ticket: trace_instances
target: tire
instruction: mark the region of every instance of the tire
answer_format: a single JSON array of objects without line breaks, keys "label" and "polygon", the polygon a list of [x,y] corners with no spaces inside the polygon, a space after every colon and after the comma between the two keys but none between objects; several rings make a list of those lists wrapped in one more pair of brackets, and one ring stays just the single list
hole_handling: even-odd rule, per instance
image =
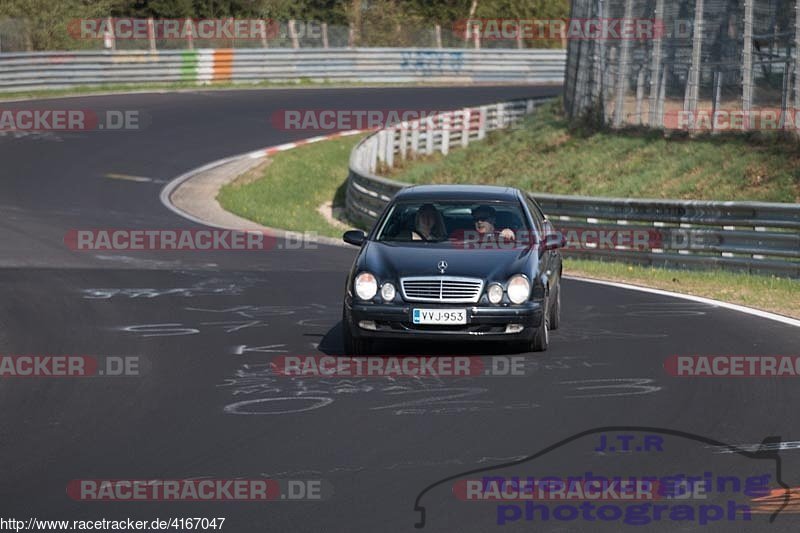
[{"label": "tire", "polygon": [[556,291],[555,300],[550,310],[549,317],[549,329],[553,331],[558,329],[560,325],[561,305],[560,284],[559,282]]},{"label": "tire", "polygon": [[370,355],[372,347],[372,343],[369,339],[357,338],[353,336],[345,313],[343,310],[342,321],[342,332],[345,355],[354,356],[361,356]]},{"label": "tire", "polygon": [[529,349],[533,352],[543,352],[547,350],[549,345],[550,313],[548,302],[549,302],[549,298],[545,298],[544,301],[546,308],[543,313],[541,323],[537,328],[531,341],[530,340]]}]

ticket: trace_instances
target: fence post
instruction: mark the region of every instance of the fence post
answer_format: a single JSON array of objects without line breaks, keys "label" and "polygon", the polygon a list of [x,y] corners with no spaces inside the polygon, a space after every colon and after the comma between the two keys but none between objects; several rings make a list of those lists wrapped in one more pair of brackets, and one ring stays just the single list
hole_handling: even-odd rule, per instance
[{"label": "fence post", "polygon": [[262,19],[259,27],[260,39],[262,48],[269,48],[267,36],[267,26],[274,22],[270,20],[268,21]]},{"label": "fence post", "polygon": [[112,51],[116,49],[115,42],[115,36],[113,20],[111,17],[107,17],[107,25],[108,29],[104,33],[104,47]]},{"label": "fence post", "polygon": [[323,48],[327,49],[328,47],[329,49],[328,30],[328,26],[326,22],[321,23],[322,38]]},{"label": "fence post", "polygon": [[793,128],[796,136],[799,133],[797,129],[798,117],[800,114],[800,0],[796,0],[795,5],[796,16],[795,21],[795,63],[793,71],[794,73],[794,115],[792,119]]},{"label": "fence post", "polygon": [[790,81],[793,70],[793,65],[790,61],[786,61],[784,65],[783,86],[781,100],[781,112],[779,122],[779,129],[783,130],[786,128],[788,107],[791,96],[791,85]]},{"label": "fence post", "polygon": [[408,122],[402,122],[400,126],[399,145],[399,153],[403,161],[407,158],[407,142]]},{"label": "fence post", "polygon": [[154,22],[153,17],[148,17],[147,22],[147,30],[149,45],[149,50],[153,53],[156,49],[156,44],[155,35]]},{"label": "fence post", "polygon": [[666,25],[664,19],[664,0],[657,0],[654,17],[658,25],[654,36],[650,76],[649,111],[649,116],[648,125],[652,128],[658,121],[658,96],[660,93],[661,65],[662,47],[662,37],[666,29]]},{"label": "fence post", "polygon": [[636,102],[636,120],[638,125],[643,125],[642,108],[644,93],[644,79],[645,75],[644,68],[640,68],[637,77]]},{"label": "fence post", "polygon": [[469,143],[469,137],[471,126],[471,110],[468,108],[464,108],[462,112],[462,126],[461,147],[467,147]]},{"label": "fence post", "polygon": [[704,21],[704,0],[696,0],[695,5],[695,24],[693,36],[691,66],[687,78],[687,83],[684,102],[684,111],[689,112],[689,121],[690,129],[694,128],[694,119],[697,106],[700,78],[700,65],[702,56],[702,52]]},{"label": "fence post", "polygon": [[479,119],[478,140],[483,140],[486,136],[486,125],[488,114],[488,109],[485,105],[479,107]]},{"label": "fence post", "polygon": [[393,128],[386,131],[386,142],[385,151],[386,149],[385,158],[386,164],[388,168],[392,168],[394,160],[394,152],[395,138],[396,130]]},{"label": "fence post", "polygon": [[378,140],[375,136],[370,141],[369,146],[370,156],[370,172],[375,173],[377,169],[378,147]]},{"label": "fence post", "polygon": [[444,113],[441,117],[440,121],[442,125],[441,146],[441,151],[442,155],[446,155],[449,153],[450,135],[450,130],[452,121],[450,113]]},{"label": "fence post", "polygon": [[722,72],[715,72],[714,75],[713,86],[714,84],[714,93],[712,103],[711,126],[712,132],[715,132],[716,127],[716,121],[717,111],[719,108],[719,104],[721,93],[721,86]]},{"label": "fence post", "polygon": [[430,116],[426,118],[426,155],[431,155],[434,150],[434,126],[433,117]]},{"label": "fence post", "polygon": [[185,27],[188,38],[187,39],[187,47],[190,51],[194,49],[194,29],[193,22],[191,18],[187,17],[185,20]]},{"label": "fence post", "polygon": [[296,29],[296,22],[293,18],[288,21],[288,27],[291,40],[293,49],[297,49],[300,48],[299,41]]},{"label": "fence post", "polygon": [[421,123],[419,120],[417,120],[411,123],[412,128],[411,143],[411,149],[412,155],[416,155],[419,151],[419,139]]},{"label": "fence post", "polygon": [[752,64],[753,42],[753,0],[744,0],[744,35],[742,63],[742,109],[744,117],[743,125],[745,129],[750,129],[750,114],[752,102],[752,89],[753,77]]},{"label": "fence post", "polygon": [[440,49],[443,48],[442,39],[441,28],[440,24],[435,24],[434,31],[435,35],[436,47]]},{"label": "fence post", "polygon": [[385,158],[386,152],[386,138],[387,134],[386,130],[381,129],[378,133],[377,138],[378,145],[377,146],[377,157],[379,162],[383,162],[387,159]]},{"label": "fence post", "polygon": [[[620,127],[624,120],[625,93],[627,93],[630,56],[630,39],[623,39],[621,42],[618,60],[617,79],[615,88],[616,92],[614,116],[614,127]],[[630,21],[632,17],[633,4],[633,0],[626,0],[624,11],[624,21]]]},{"label": "fence post", "polygon": [[663,68],[663,72],[661,75],[661,80],[659,84],[659,93],[657,103],[657,120],[656,125],[659,127],[663,127],[664,123],[664,107],[665,101],[666,87],[668,76],[668,68],[669,68],[666,64]]}]

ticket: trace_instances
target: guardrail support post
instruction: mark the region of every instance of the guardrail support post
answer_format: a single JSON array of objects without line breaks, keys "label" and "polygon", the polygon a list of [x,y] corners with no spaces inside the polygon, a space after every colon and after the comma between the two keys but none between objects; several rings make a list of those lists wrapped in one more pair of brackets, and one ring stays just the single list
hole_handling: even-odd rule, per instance
[{"label": "guardrail support post", "polygon": [[396,133],[396,129],[391,129],[386,131],[385,160],[388,168],[392,168],[394,161],[394,150]]},{"label": "guardrail support post", "polygon": [[452,117],[450,113],[446,113],[441,116],[440,123],[442,124],[441,145],[441,153],[446,156],[449,152],[450,136],[450,130],[452,122]]},{"label": "guardrail support post", "polygon": [[418,120],[411,122],[412,129],[411,142],[411,151],[413,157],[419,152],[419,141],[421,122]]},{"label": "guardrail support post", "polygon": [[504,116],[505,110],[505,103],[497,103],[496,106],[496,118],[495,116],[496,124],[496,128],[501,129],[506,126],[505,115]]},{"label": "guardrail support post", "polygon": [[429,116],[426,120],[426,155],[431,155],[434,150],[434,124],[433,117]]},{"label": "guardrail support post", "polygon": [[462,127],[461,146],[466,148],[469,144],[469,137],[471,129],[471,110],[468,108],[464,108],[462,111]]},{"label": "guardrail support post", "polygon": [[407,141],[408,125],[406,122],[402,122],[400,126],[399,147],[399,153],[403,161],[407,158]]},{"label": "guardrail support post", "polygon": [[377,135],[377,158],[379,162],[385,162],[386,146],[386,138],[387,134],[386,130],[380,130]]},{"label": "guardrail support post", "polygon": [[370,172],[372,173],[376,172],[379,152],[378,148],[378,138],[376,137],[370,141],[369,152],[370,150]]}]

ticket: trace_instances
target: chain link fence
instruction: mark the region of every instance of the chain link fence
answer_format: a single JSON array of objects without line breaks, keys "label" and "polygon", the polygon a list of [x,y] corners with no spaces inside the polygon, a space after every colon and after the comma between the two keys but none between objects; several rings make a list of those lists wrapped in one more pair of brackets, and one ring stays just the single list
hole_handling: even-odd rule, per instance
[{"label": "chain link fence", "polygon": [[568,63],[565,82],[565,107],[570,117],[620,127],[629,125],[679,130],[720,132],[725,130],[786,129],[798,130],[796,118],[800,105],[797,45],[800,40],[797,30],[800,14],[796,0],[572,0],[572,20],[588,20],[642,30],[625,33],[611,31],[595,36],[571,36],[568,46]]},{"label": "chain link fence", "polygon": [[[80,20],[60,20],[45,28],[34,28],[30,22],[23,19],[0,19],[0,52],[22,52],[40,50],[180,50],[208,48],[212,49],[283,48],[411,48],[498,49],[540,48],[563,48],[561,42],[531,39],[516,41],[512,39],[480,40],[464,32],[462,21],[438,25],[414,19],[404,20],[402,24],[392,21],[365,21],[356,28],[345,24],[329,24],[322,21],[254,19],[212,19],[216,21],[242,20],[263,22],[266,28],[263,34],[240,39],[226,38],[207,39],[197,38],[162,38],[157,26],[165,20],[141,19],[90,19],[106,22],[111,26],[118,25],[119,21],[138,21],[155,26],[150,35],[139,34],[138,38],[124,38],[109,32],[103,35],[87,38],[76,35]],[[37,31],[45,33],[45,46],[31,38]],[[180,23],[184,28],[186,21],[181,19]],[[192,22],[198,25],[199,19]]]}]

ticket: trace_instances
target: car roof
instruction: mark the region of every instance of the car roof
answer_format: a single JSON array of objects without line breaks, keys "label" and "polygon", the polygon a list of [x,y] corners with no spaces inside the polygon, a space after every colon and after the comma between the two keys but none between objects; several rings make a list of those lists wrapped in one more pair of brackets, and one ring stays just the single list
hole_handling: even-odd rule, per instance
[{"label": "car roof", "polygon": [[481,185],[421,185],[404,188],[396,194],[396,200],[409,201],[472,201],[476,202],[499,201],[517,201],[519,192],[516,188],[508,187]]}]

